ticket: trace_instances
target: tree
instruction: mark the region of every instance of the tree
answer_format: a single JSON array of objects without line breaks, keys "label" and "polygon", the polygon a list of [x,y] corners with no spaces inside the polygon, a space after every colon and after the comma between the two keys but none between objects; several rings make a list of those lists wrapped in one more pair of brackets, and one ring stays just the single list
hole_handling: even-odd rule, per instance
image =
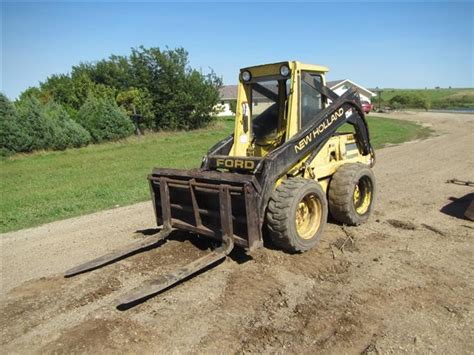
[{"label": "tree", "polygon": [[116,101],[119,107],[123,109],[129,117],[137,114],[142,116],[144,125],[149,128],[152,128],[154,124],[153,101],[149,93],[146,89],[131,88],[131,89],[121,92],[117,95]]},{"label": "tree", "polygon": [[130,115],[133,107],[146,118],[144,124],[151,129],[191,129],[206,126],[212,119],[212,113],[219,99],[218,89],[222,82],[213,72],[207,75],[190,67],[188,61],[188,53],[182,48],[172,49],[148,48],[140,47],[132,49],[129,56],[112,56],[94,63],[82,63],[73,67],[70,74],[51,75],[37,88],[30,88],[20,97],[30,96],[44,104],[53,101],[61,105],[73,119],[77,119],[78,112],[91,96],[109,101],[114,100]]},{"label": "tree", "polygon": [[183,94],[187,101],[184,106],[188,108],[180,128],[193,129],[207,126],[214,116],[214,108],[219,100],[219,91],[216,89],[221,85],[221,81],[212,73],[206,76],[195,70],[192,70],[188,75],[186,89]]},{"label": "tree", "polygon": [[234,113],[234,115],[236,114],[236,110],[237,100],[232,100],[230,101],[229,102],[229,107],[230,111]]},{"label": "tree", "polygon": [[132,68],[132,74],[137,84],[146,87],[153,99],[153,110],[156,129],[190,129],[204,126],[212,120],[212,112],[219,99],[218,87],[223,83],[214,73],[206,75],[190,68],[188,64],[188,53],[182,48],[171,50],[167,49],[162,51],[158,48],[140,48],[132,50],[129,60]]},{"label": "tree", "polygon": [[18,117],[15,108],[5,95],[0,93],[0,145],[1,155],[9,155],[19,151],[26,151],[31,144],[31,138],[22,128],[18,120]]},{"label": "tree", "polygon": [[120,91],[123,91],[136,85],[135,79],[132,74],[132,70],[128,58],[124,56],[111,55],[108,59],[101,60],[94,63],[82,63],[77,66],[73,66],[72,72],[72,76],[79,75],[87,75],[93,82],[114,88]]},{"label": "tree", "polygon": [[[53,75],[47,78],[45,82],[40,84],[40,93],[34,92],[34,96],[38,98],[44,103],[48,102],[52,100],[62,105],[70,115],[74,118],[77,112],[87,99],[90,94],[96,97],[108,98],[111,99],[115,98],[116,90],[112,87],[100,83],[94,82],[89,74],[84,70],[73,71],[71,75]],[[47,99],[40,99],[42,98],[49,98]]]},{"label": "tree", "polygon": [[91,95],[80,109],[78,113],[77,119],[80,124],[88,130],[91,135],[93,142],[98,143],[110,140],[117,140],[132,135],[134,128],[132,123],[128,116],[121,110],[114,101],[104,98],[97,98]]},{"label": "tree", "polygon": [[50,101],[52,100],[52,99],[51,95],[47,92],[43,91],[39,88],[35,87],[29,87],[29,88],[22,92],[19,97],[19,101],[26,99],[28,97],[33,97],[37,99],[42,103],[45,104]]}]

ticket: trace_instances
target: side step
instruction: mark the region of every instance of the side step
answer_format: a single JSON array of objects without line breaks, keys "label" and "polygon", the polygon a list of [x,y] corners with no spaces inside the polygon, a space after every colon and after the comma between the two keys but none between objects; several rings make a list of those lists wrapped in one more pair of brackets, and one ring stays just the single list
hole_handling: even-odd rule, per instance
[{"label": "side step", "polygon": [[118,309],[124,310],[132,307],[137,303],[152,297],[185,279],[213,264],[220,260],[224,259],[232,250],[234,246],[233,239],[230,237],[226,237],[222,245],[208,254],[180,268],[174,272],[160,277],[155,280],[151,280],[144,285],[138,287],[118,300],[119,304]]},{"label": "side step", "polygon": [[69,277],[89,271],[93,270],[106,265],[123,258],[127,257],[151,247],[168,237],[172,230],[170,227],[165,227],[157,234],[149,236],[144,240],[130,244],[122,248],[113,251],[100,257],[66,271],[65,277]]}]

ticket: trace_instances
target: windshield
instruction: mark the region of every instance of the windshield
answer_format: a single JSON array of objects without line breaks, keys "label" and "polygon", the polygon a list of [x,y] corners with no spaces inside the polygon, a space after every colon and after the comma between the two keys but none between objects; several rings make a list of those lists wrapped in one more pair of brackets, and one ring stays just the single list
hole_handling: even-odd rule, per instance
[{"label": "windshield", "polygon": [[254,139],[258,140],[272,135],[276,135],[278,129],[279,121],[283,116],[289,88],[289,80],[285,79],[283,80],[269,80],[256,82],[251,84],[252,91],[251,98],[251,104],[252,126]]}]

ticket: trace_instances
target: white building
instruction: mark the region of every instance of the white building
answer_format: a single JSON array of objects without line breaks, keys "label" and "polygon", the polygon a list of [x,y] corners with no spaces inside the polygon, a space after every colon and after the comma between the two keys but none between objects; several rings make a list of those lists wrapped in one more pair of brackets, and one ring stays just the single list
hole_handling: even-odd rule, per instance
[{"label": "white building", "polygon": [[365,101],[371,104],[371,99],[377,95],[364,87],[348,79],[343,80],[329,81],[325,84],[338,95],[340,96],[350,88],[356,89],[360,96],[362,102]]},{"label": "white building", "polygon": [[220,88],[220,101],[216,108],[220,112],[216,115],[219,116],[231,116],[235,114],[230,110],[230,103],[237,100],[237,94],[238,86],[236,85],[227,85]]}]

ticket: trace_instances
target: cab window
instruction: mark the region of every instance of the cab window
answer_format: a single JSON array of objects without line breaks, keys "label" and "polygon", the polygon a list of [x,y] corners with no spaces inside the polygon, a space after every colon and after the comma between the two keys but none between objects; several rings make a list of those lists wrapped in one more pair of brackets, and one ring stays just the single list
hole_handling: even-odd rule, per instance
[{"label": "cab window", "polygon": [[[321,94],[309,85],[304,81],[302,79],[301,84],[300,117],[300,128],[302,128],[309,124],[315,116],[323,107],[323,102]],[[320,74],[308,73],[312,80],[322,83],[322,78]]]},{"label": "cab window", "polygon": [[254,137],[257,140],[274,135],[277,133],[279,121],[282,119],[284,107],[281,106],[281,102],[285,103],[288,95],[287,90],[280,90],[280,87],[288,88],[287,83],[288,80],[262,80],[257,83],[252,84],[251,104],[252,126]]}]

